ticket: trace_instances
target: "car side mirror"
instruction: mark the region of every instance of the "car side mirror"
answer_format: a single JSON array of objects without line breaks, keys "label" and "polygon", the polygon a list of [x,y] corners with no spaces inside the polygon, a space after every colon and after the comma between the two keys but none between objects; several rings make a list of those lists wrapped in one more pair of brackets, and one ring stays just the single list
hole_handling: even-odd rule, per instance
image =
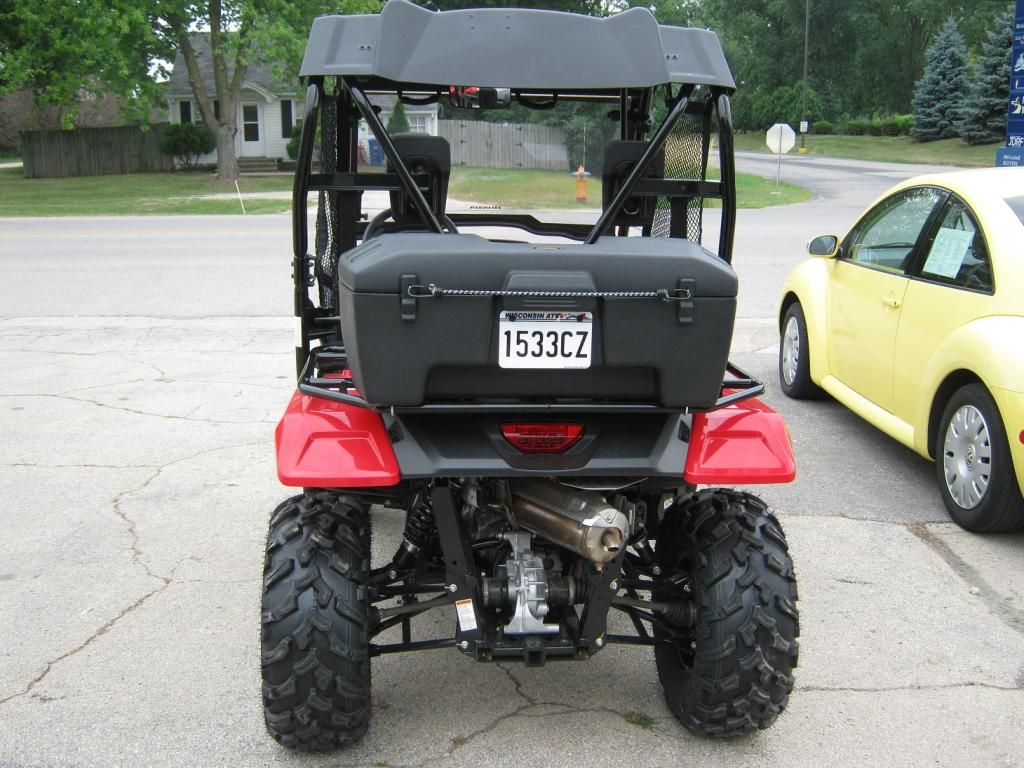
[{"label": "car side mirror", "polygon": [[813,256],[831,257],[835,255],[838,247],[838,238],[833,235],[823,235],[814,238],[808,242],[807,247],[808,253]]}]

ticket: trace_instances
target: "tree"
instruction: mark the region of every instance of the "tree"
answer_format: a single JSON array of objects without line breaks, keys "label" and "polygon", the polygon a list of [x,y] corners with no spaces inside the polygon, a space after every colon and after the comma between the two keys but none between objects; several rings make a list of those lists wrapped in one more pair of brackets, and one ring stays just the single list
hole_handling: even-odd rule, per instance
[{"label": "tree", "polygon": [[[236,178],[238,169],[234,148],[239,97],[249,61],[282,62],[284,73],[295,74],[313,18],[324,13],[361,13],[379,11],[382,0],[200,0],[151,0],[145,3],[127,0],[0,0],[0,51],[3,55],[0,87],[9,90],[31,86],[41,101],[67,106],[73,119],[74,105],[84,91],[110,90],[136,105],[140,114],[161,103],[159,89],[149,70],[160,71],[181,52],[200,115],[217,140],[219,178]],[[200,76],[199,63],[190,36],[201,30],[209,35],[214,83],[210,91]]]},{"label": "tree", "polygon": [[951,17],[946,22],[927,51],[927,62],[923,77],[916,84],[913,101],[913,121],[912,136],[920,141],[927,141],[955,137],[967,87],[967,48],[956,21]]},{"label": "tree", "polygon": [[[915,82],[921,77],[928,43],[948,16],[956,18],[971,45],[980,44],[979,21],[983,29],[991,17],[991,5],[974,0],[810,0],[809,85],[820,96],[825,118],[836,119],[842,114],[905,113],[910,111]],[[670,22],[711,28],[718,34],[741,93],[770,92],[796,82],[802,74],[805,0],[684,0],[676,0],[679,10]],[[653,0],[649,5],[659,13],[666,13],[673,0]]]},{"label": "tree", "polygon": [[410,131],[410,124],[405,111],[403,103],[400,101],[396,101],[394,109],[386,127],[389,134],[406,133]]},{"label": "tree", "polygon": [[970,144],[988,143],[1002,140],[1005,136],[1013,35],[1014,9],[1012,5],[994,19],[975,66],[958,125],[959,132],[964,141]]},{"label": "tree", "polygon": [[77,105],[84,99],[105,92],[112,92],[122,97],[122,107],[139,114],[159,96],[158,88],[149,71],[157,46],[151,18],[144,6],[133,0],[51,0],[41,3],[30,0],[1,0],[0,5],[0,92],[32,89],[38,105],[56,105],[65,109],[65,121],[69,128],[73,124]]},{"label": "tree", "polygon": [[[207,5],[198,5],[186,0],[156,0],[157,28],[166,48],[180,51],[188,71],[189,79],[202,120],[217,138],[218,178],[231,179],[238,176],[238,165],[233,142],[238,131],[237,107],[248,64],[255,57],[264,62],[283,62],[288,72],[296,72],[312,19],[325,12],[360,13],[378,11],[381,4],[378,0],[345,0],[327,7],[316,0],[207,0]],[[190,37],[194,29],[208,27],[215,89],[211,94],[202,79],[197,54]],[[215,110],[213,102],[218,102],[219,110]]]}]

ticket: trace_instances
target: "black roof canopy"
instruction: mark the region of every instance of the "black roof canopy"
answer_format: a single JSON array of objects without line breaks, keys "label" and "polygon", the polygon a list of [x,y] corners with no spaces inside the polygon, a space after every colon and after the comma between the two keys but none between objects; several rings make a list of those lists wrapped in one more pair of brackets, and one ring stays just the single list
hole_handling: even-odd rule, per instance
[{"label": "black roof canopy", "polygon": [[485,9],[432,12],[404,0],[390,0],[379,15],[325,16],[314,20],[300,75],[364,76],[404,83],[438,86],[459,85],[538,90],[596,90],[652,87],[669,82],[736,88],[716,35],[709,30],[659,26],[649,10],[636,8],[603,19],[564,12],[522,9]]}]

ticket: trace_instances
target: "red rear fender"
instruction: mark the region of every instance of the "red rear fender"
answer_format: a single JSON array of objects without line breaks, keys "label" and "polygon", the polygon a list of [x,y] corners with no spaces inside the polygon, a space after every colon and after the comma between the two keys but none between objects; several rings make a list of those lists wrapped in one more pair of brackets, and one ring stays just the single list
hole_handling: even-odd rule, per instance
[{"label": "red rear fender", "polygon": [[688,483],[710,485],[724,485],[786,483],[795,479],[796,471],[789,433],[781,416],[771,408],[754,397],[711,412],[696,414],[693,419],[684,475]]},{"label": "red rear fender", "polygon": [[279,480],[285,485],[308,487],[384,487],[396,485],[400,479],[400,471],[381,415],[376,411],[303,394],[297,390],[276,429],[276,453]]}]

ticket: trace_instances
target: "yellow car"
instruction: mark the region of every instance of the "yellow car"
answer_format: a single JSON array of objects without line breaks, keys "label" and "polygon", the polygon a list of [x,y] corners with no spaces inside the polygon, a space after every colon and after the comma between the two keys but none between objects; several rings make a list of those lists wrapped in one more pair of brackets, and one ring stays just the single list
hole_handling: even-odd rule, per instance
[{"label": "yellow car", "polygon": [[994,168],[923,176],[898,184],[873,204],[842,239],[831,235],[814,238],[807,246],[811,256],[788,275],[779,307],[780,334],[779,375],[783,392],[794,399],[828,394],[895,439],[936,463],[939,490],[953,520],[971,531],[1005,531],[1024,527],[1024,186],[1024,168]]}]

